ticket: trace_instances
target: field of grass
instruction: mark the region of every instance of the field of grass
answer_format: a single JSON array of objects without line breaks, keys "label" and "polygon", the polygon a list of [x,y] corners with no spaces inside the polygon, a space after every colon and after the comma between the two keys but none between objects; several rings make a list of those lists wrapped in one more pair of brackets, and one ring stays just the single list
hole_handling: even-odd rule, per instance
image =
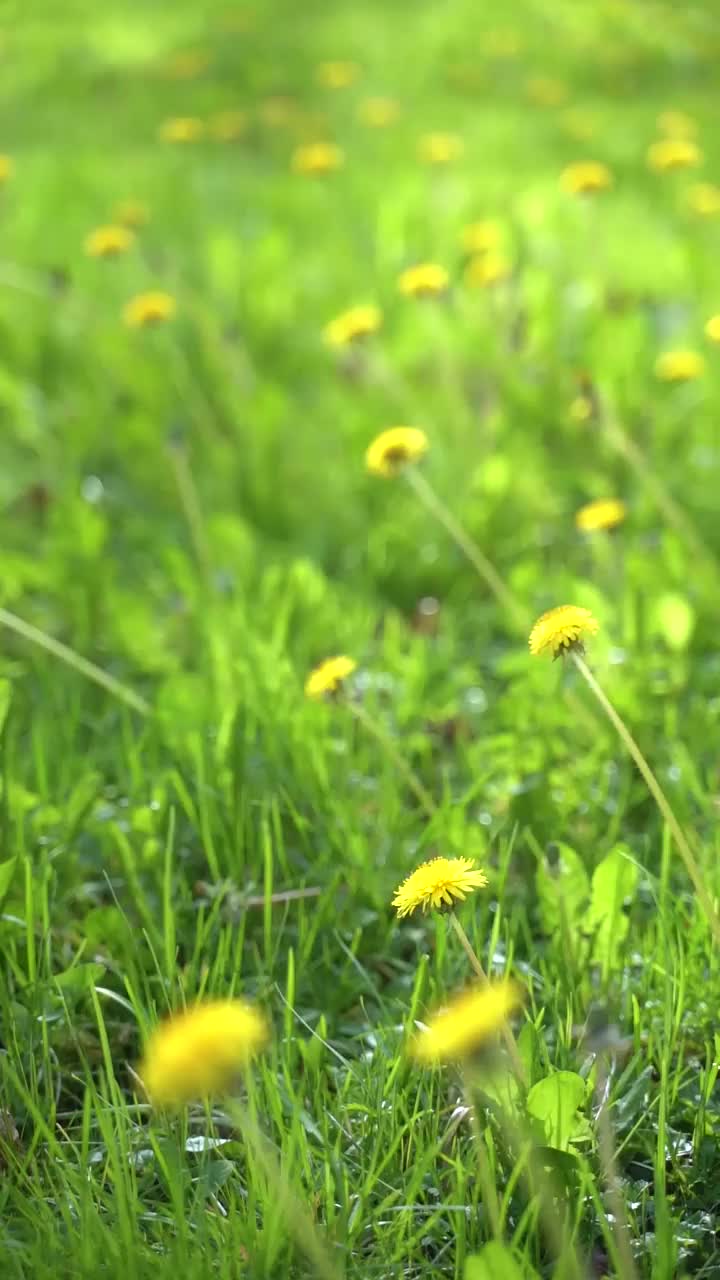
[{"label": "field of grass", "polygon": [[[0,772],[0,1273],[9,1280],[330,1276],[361,1280],[720,1277],[718,952],[720,748],[720,319],[720,157],[717,123],[720,13],[713,3],[553,0],[267,4],[7,1],[0,6]],[[198,999],[249,999],[272,1023],[272,1036],[236,1095],[153,1109],[137,1075],[145,1041],[160,1020]],[[523,1005],[512,1017],[522,1072],[502,1045],[460,1065],[424,1066],[406,1052],[418,1026],[475,977],[454,922],[459,919],[486,972],[518,981]],[[589,609],[600,624],[585,660],[650,765],[664,814],[575,660],[529,655],[528,634],[538,614],[566,602]],[[436,855],[474,859],[489,881],[457,909],[397,918],[391,902],[399,882]],[[427,455],[388,478],[367,471],[364,452],[381,431],[402,423],[427,434]],[[307,698],[306,676],[323,658],[345,654],[358,665],[333,698]],[[352,306],[378,306],[382,323],[368,338],[332,344],[325,327]],[[599,497],[623,500],[625,517],[612,531],[578,531],[576,511]],[[402,293],[400,273],[422,262],[443,267],[448,286],[427,299]],[[118,220],[137,224],[116,257],[97,256],[87,236]],[[149,289],[169,296],[173,314],[142,326],[124,308]],[[573,194],[566,167],[587,160],[606,166],[597,193]],[[332,142],[339,166],[309,175],[298,147]]]}]

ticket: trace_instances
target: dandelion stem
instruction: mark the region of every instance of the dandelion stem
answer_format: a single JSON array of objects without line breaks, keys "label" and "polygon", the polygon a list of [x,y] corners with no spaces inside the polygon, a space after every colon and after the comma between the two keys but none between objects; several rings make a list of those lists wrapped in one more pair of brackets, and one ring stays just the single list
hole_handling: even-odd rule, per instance
[{"label": "dandelion stem", "polygon": [[690,844],[656,776],[626,725],[579,653],[575,650],[571,655],[576,666],[618,734],[631,757],[635,763],[672,835],[716,941],[720,943],[720,921],[705,884]]},{"label": "dandelion stem", "polygon": [[361,703],[351,701],[346,704],[355,718],[378,742],[411,789],[429,818],[436,816],[437,808],[432,798],[403,757],[392,737],[375,718],[370,715]]},{"label": "dandelion stem", "polygon": [[[465,930],[454,911],[449,911],[449,921],[464,951],[473,970],[483,986],[487,986],[490,981],[469,939]],[[506,1022],[502,1023],[502,1034],[516,1075],[523,1086],[527,1088],[527,1079],[524,1065],[520,1056],[513,1032]]]},{"label": "dandelion stem", "polygon": [[183,445],[171,442],[168,450],[179,499],[186,521],[197,560],[206,583],[210,581],[211,563],[202,510],[192,470],[189,464],[187,451]]},{"label": "dandelion stem", "polygon": [[622,1280],[637,1280],[637,1272],[632,1252],[630,1228],[624,1198],[621,1194],[613,1131],[606,1098],[608,1079],[604,1061],[600,1058],[596,1082],[596,1094],[599,1104],[596,1120],[597,1124],[598,1148],[612,1213],[612,1229],[615,1239]]},{"label": "dandelion stem", "polygon": [[501,606],[508,611],[519,629],[526,629],[528,617],[524,608],[507,586],[491,562],[454,516],[419,469],[413,466],[406,468],[404,473],[412,489],[429,512],[439,521]]},{"label": "dandelion stem", "polygon": [[104,670],[61,642],[9,610],[0,607],[0,624],[49,653],[86,678],[102,687],[116,698],[144,716],[150,715],[150,705],[138,694]]}]

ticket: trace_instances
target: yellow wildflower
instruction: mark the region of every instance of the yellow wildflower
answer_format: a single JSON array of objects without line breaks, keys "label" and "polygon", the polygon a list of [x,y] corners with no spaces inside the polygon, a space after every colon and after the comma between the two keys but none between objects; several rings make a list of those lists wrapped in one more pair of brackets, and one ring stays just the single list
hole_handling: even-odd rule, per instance
[{"label": "yellow wildflower", "polygon": [[171,295],[158,289],[137,295],[128,301],[123,312],[124,321],[129,327],[138,328],[159,324],[171,318],[176,310],[176,301]]},{"label": "yellow wildflower", "polygon": [[511,265],[501,254],[489,253],[475,256],[469,262],[464,273],[464,281],[470,288],[486,288],[507,278],[511,272]]},{"label": "yellow wildflower", "polygon": [[532,628],[529,639],[529,647],[532,655],[538,655],[549,649],[555,658],[572,650],[583,651],[582,639],[584,634],[595,635],[599,629],[599,624],[589,609],[573,605],[560,605],[541,615]]},{"label": "yellow wildflower", "polygon": [[318,699],[337,694],[345,681],[357,668],[357,662],[347,655],[340,655],[326,659],[312,670],[306,680],[304,690],[306,697],[313,699]]},{"label": "yellow wildflower", "polygon": [[664,172],[682,168],[697,167],[703,163],[703,155],[696,143],[688,139],[676,138],[666,138],[655,142],[647,149],[647,165],[655,172]]},{"label": "yellow wildflower", "polygon": [[448,272],[441,265],[434,263],[422,263],[406,268],[398,278],[398,288],[403,295],[411,297],[427,297],[438,296],[447,290],[449,282]]},{"label": "yellow wildflower", "polygon": [[661,353],[657,358],[655,364],[655,373],[658,379],[665,382],[681,382],[690,381],[702,376],[705,369],[705,361],[701,354],[692,350],[674,350]]},{"label": "yellow wildflower", "polygon": [[348,87],[357,79],[360,73],[360,69],[357,63],[350,61],[335,60],[322,62],[317,69],[317,82],[326,88],[337,89]]},{"label": "yellow wildflower", "polygon": [[353,307],[339,315],[327,324],[323,332],[324,342],[333,347],[343,347],[357,340],[368,336],[374,333],[382,326],[382,313],[376,305],[367,304]]},{"label": "yellow wildflower", "polygon": [[707,322],[705,326],[705,334],[713,343],[720,343],[720,314],[714,314]]},{"label": "yellow wildflower", "polygon": [[0,153],[0,185],[4,184],[12,175],[14,171],[14,166],[12,158],[8,154]]},{"label": "yellow wildflower", "polygon": [[306,175],[319,175],[332,172],[340,168],[344,163],[344,153],[340,147],[330,142],[318,141],[318,142],[302,144],[295,149],[292,158],[292,168],[294,172]]},{"label": "yellow wildflower", "polygon": [[399,104],[393,98],[378,96],[366,98],[358,104],[357,115],[360,122],[371,127],[380,128],[389,126],[397,119],[400,113]]},{"label": "yellow wildflower", "polygon": [[116,257],[125,253],[132,246],[134,239],[134,234],[128,228],[120,225],[109,225],[96,228],[86,237],[84,246],[86,254],[91,257]]},{"label": "yellow wildflower", "polygon": [[222,142],[232,142],[237,140],[246,133],[248,125],[248,117],[247,112],[240,110],[225,110],[212,115],[208,122],[208,132],[213,139]]},{"label": "yellow wildflower", "polygon": [[132,199],[119,202],[114,211],[114,217],[117,224],[133,229],[138,229],[149,221],[150,213],[148,207],[142,202]]},{"label": "yellow wildflower", "polygon": [[572,163],[561,172],[560,183],[562,189],[571,194],[591,194],[606,190],[613,185],[613,177],[609,168],[601,162],[593,161]]},{"label": "yellow wildflower", "polygon": [[464,142],[458,135],[446,132],[434,131],[421,136],[418,143],[418,154],[423,162],[432,165],[445,165],[457,160],[462,155],[464,148]]},{"label": "yellow wildflower", "polygon": [[437,910],[447,907],[453,907],[455,900],[463,900],[477,888],[485,887],[488,882],[484,872],[476,867],[473,860],[463,857],[456,858],[436,857],[420,866],[399,885],[392,902],[400,919],[420,908],[425,912],[430,908]]},{"label": "yellow wildflower", "polygon": [[163,122],[159,129],[158,135],[161,141],[173,144],[185,144],[195,142],[203,136],[205,129],[203,121],[195,117],[171,117]]},{"label": "yellow wildflower", "polygon": [[428,451],[429,444],[426,434],[419,428],[404,426],[395,426],[384,431],[372,441],[365,454],[366,469],[373,474],[385,477],[391,477],[397,474],[404,466],[417,461]]},{"label": "yellow wildflower", "polygon": [[241,1072],[269,1038],[268,1026],[263,1015],[242,1000],[209,1000],[165,1020],[150,1037],[138,1072],[151,1101],[158,1105],[179,1105],[209,1096],[217,1096],[233,1088]]},{"label": "yellow wildflower", "polygon": [[676,140],[694,138],[697,134],[697,125],[695,120],[687,114],[677,110],[665,110],[657,118],[657,127],[665,136]]},{"label": "yellow wildflower", "polygon": [[472,222],[463,227],[461,233],[461,241],[463,249],[468,253],[476,256],[498,248],[502,239],[502,229],[499,223],[492,220],[485,219]]},{"label": "yellow wildflower", "polygon": [[590,532],[610,530],[616,528],[625,520],[627,512],[626,505],[622,500],[611,498],[594,500],[584,505],[576,512],[575,519],[576,528],[583,532]]},{"label": "yellow wildflower", "polygon": [[687,201],[691,210],[701,216],[717,216],[720,212],[720,187],[710,183],[697,183],[690,187],[687,193]]},{"label": "yellow wildflower", "polygon": [[462,1060],[481,1047],[502,1028],[508,1017],[522,1003],[522,994],[518,985],[510,981],[499,981],[471,989],[458,995],[444,1008],[431,1017],[425,1028],[414,1037],[409,1048],[411,1056],[424,1063]]},{"label": "yellow wildflower", "polygon": [[567,99],[567,88],[563,83],[551,77],[539,76],[528,79],[526,87],[527,95],[536,105],[549,107],[561,105]]}]

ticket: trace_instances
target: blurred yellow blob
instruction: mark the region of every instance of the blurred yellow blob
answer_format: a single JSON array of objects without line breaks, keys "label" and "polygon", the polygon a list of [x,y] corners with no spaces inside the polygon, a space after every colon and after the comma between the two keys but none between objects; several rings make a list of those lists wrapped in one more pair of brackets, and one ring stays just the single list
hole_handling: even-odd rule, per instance
[{"label": "blurred yellow blob", "polygon": [[117,203],[114,212],[115,221],[123,226],[134,229],[138,229],[149,221],[150,213],[148,206],[138,200],[129,199]]},{"label": "blurred yellow blob", "polygon": [[122,255],[132,246],[135,238],[132,231],[123,225],[107,225],[95,229],[86,237],[84,246],[86,254],[91,257],[104,258],[110,258]]},{"label": "blurred yellow blob", "polygon": [[162,1022],[149,1039],[138,1071],[150,1101],[159,1106],[177,1106],[209,1096],[219,1096],[234,1089],[243,1070],[269,1039],[269,1028],[263,1015],[252,1006],[241,1000],[211,1000],[186,1010]]},{"label": "blurred yellow blob", "polygon": [[468,287],[480,289],[489,287],[508,278],[511,273],[511,266],[508,260],[500,254],[494,253],[487,253],[472,257],[465,270],[463,279]]},{"label": "blurred yellow blob", "polygon": [[594,406],[591,397],[580,395],[573,399],[569,407],[568,414],[571,421],[580,424],[588,422],[594,416]]},{"label": "blurred yellow blob", "polygon": [[417,1061],[427,1064],[461,1061],[478,1051],[500,1031],[509,1017],[522,1004],[522,993],[519,985],[509,981],[495,981],[455,996],[450,1003],[430,1017],[423,1030],[414,1036],[409,1045],[409,1053]]},{"label": "blurred yellow blob", "polygon": [[279,128],[287,126],[297,115],[297,102],[289,96],[275,95],[264,100],[259,104],[258,113],[262,123],[271,128]]},{"label": "blurred yellow blob", "polygon": [[341,89],[349,86],[356,81],[360,73],[360,68],[357,63],[351,61],[337,60],[321,62],[317,69],[317,81],[324,87],[332,89]]},{"label": "blurred yellow blob", "polygon": [[660,132],[670,139],[688,139],[696,137],[698,130],[696,121],[686,113],[675,110],[665,110],[657,117],[657,126]]},{"label": "blurred yellow blob", "polygon": [[352,658],[346,655],[338,655],[324,660],[311,671],[305,682],[304,691],[307,697],[313,699],[320,699],[337,694],[341,689],[344,682],[357,668],[357,662]]},{"label": "blurred yellow blob", "polygon": [[426,164],[439,166],[451,163],[460,158],[464,150],[463,140],[456,134],[446,132],[434,131],[421,136],[418,143],[418,153],[421,160]]},{"label": "blurred yellow blob", "polygon": [[658,379],[665,382],[681,382],[690,381],[702,376],[705,370],[705,361],[701,354],[692,350],[674,350],[661,353],[655,363],[655,374]]},{"label": "blurred yellow blob", "polygon": [[323,331],[324,340],[330,346],[338,348],[343,347],[368,336],[378,331],[382,323],[382,314],[379,308],[372,304],[354,306],[331,320]]},{"label": "blurred yellow blob", "polygon": [[609,168],[601,162],[593,161],[587,161],[569,164],[561,173],[560,184],[563,190],[571,194],[593,194],[610,188],[613,184],[613,176]]},{"label": "blurred yellow blob", "polygon": [[227,110],[214,114],[208,121],[208,132],[213,139],[223,142],[234,142],[244,135],[248,127],[248,116],[246,112],[241,110]]},{"label": "blurred yellow blob", "polygon": [[435,263],[421,263],[404,270],[398,278],[398,289],[402,295],[412,297],[425,297],[438,296],[446,291],[449,284],[449,276],[445,268]]},{"label": "blurred yellow blob", "polygon": [[365,99],[359,103],[357,110],[357,116],[360,122],[370,127],[379,128],[387,127],[397,119],[400,113],[400,108],[397,101],[388,97],[377,96]]},{"label": "blurred yellow blob", "polygon": [[703,163],[703,155],[696,143],[688,139],[676,138],[667,138],[654,142],[647,150],[647,162],[650,169],[656,172],[662,172],[671,171],[683,168],[697,167]]},{"label": "blurred yellow blob", "polygon": [[169,79],[192,79],[202,74],[210,64],[211,58],[208,50],[198,49],[191,49],[174,53],[163,65],[162,70]]},{"label": "blurred yellow blob", "polygon": [[705,326],[705,334],[713,343],[720,343],[720,314],[714,314],[707,322]]},{"label": "blurred yellow blob", "polygon": [[156,290],[137,295],[128,302],[123,311],[123,318],[126,325],[132,328],[143,328],[158,325],[167,320],[172,318],[176,311],[176,303],[172,295],[162,291]]},{"label": "blurred yellow blob", "polygon": [[566,86],[560,81],[552,77],[536,76],[529,79],[526,84],[526,93],[531,102],[537,105],[547,107],[559,106],[567,100],[568,94]]},{"label": "blurred yellow blob", "polygon": [[710,217],[720,215],[720,187],[710,183],[697,183],[690,187],[687,193],[687,199],[688,205],[693,212],[703,217]]},{"label": "blurred yellow blob", "polygon": [[163,122],[159,128],[158,135],[161,141],[173,144],[182,144],[193,143],[204,136],[205,128],[203,121],[196,117],[171,117]]},{"label": "blurred yellow blob", "polygon": [[497,248],[501,242],[502,236],[502,228],[498,222],[491,220],[477,220],[463,227],[461,233],[461,241],[463,249],[469,254],[478,255],[488,252]]},{"label": "blurred yellow blob", "polygon": [[342,149],[336,144],[326,141],[303,144],[296,148],[292,157],[292,168],[295,173],[307,175],[323,175],[337,170],[343,166],[345,157]]},{"label": "blurred yellow blob", "polygon": [[627,512],[626,505],[621,499],[598,499],[583,505],[575,514],[575,524],[577,529],[586,533],[602,531],[608,531],[617,527],[625,520]]},{"label": "blurred yellow blob", "polygon": [[14,165],[11,157],[6,154],[0,154],[0,185],[6,182],[12,175],[14,171]]}]

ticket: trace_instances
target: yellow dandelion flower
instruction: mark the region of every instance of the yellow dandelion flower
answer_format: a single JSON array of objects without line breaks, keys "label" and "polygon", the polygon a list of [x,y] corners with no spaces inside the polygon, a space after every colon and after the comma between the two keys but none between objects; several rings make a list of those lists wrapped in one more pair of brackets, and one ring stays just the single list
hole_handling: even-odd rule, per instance
[{"label": "yellow dandelion flower", "polygon": [[655,374],[659,380],[672,383],[690,381],[702,376],[705,369],[705,361],[701,354],[692,350],[674,350],[661,353],[657,358],[655,364]]},{"label": "yellow dandelion flower", "polygon": [[418,153],[421,160],[426,164],[439,166],[451,163],[459,159],[464,150],[463,140],[456,134],[438,131],[432,131],[422,136],[418,143]]},{"label": "yellow dandelion flower", "polygon": [[714,314],[707,322],[705,326],[705,334],[713,343],[720,343],[720,314]]},{"label": "yellow dandelion flower", "polygon": [[429,444],[426,434],[421,429],[408,426],[396,426],[385,430],[372,441],[365,454],[366,467],[370,473],[385,477],[393,477],[405,466],[419,460],[428,450]]},{"label": "yellow dandelion flower", "polygon": [[422,263],[406,268],[398,278],[398,288],[401,294],[410,297],[431,297],[441,295],[447,290],[449,283],[449,276],[447,270],[439,264],[433,263]]},{"label": "yellow dandelion flower", "polygon": [[574,398],[570,404],[568,412],[571,421],[577,423],[584,423],[590,420],[594,414],[594,406],[591,398],[584,395],[579,395]]},{"label": "yellow dandelion flower", "polygon": [[96,228],[87,236],[84,245],[86,254],[91,257],[106,258],[119,256],[127,252],[134,242],[134,235],[127,227],[120,225],[109,225]]},{"label": "yellow dandelion flower", "polygon": [[529,636],[529,647],[532,655],[538,655],[549,649],[555,658],[572,650],[583,651],[583,635],[596,635],[600,626],[589,609],[573,605],[560,605],[546,612],[535,623]]},{"label": "yellow dandelion flower", "polygon": [[382,313],[376,305],[366,304],[353,307],[339,315],[327,324],[323,332],[324,341],[330,346],[339,348],[366,337],[378,331],[382,323]]},{"label": "yellow dandelion flower", "polygon": [[150,213],[148,206],[138,200],[128,199],[119,203],[115,208],[113,216],[117,223],[131,229],[137,229],[143,226],[149,221]]},{"label": "yellow dandelion flower", "polygon": [[612,530],[624,522],[627,512],[626,504],[621,500],[612,498],[594,500],[582,506],[575,514],[575,524],[577,529],[586,533],[599,531]]},{"label": "yellow dandelion flower", "polygon": [[698,183],[691,186],[687,194],[688,205],[692,212],[704,217],[710,217],[720,215],[720,187],[710,183]]},{"label": "yellow dandelion flower", "polygon": [[613,184],[613,177],[609,168],[601,162],[593,161],[572,163],[561,172],[560,183],[562,189],[570,194],[593,194],[610,188]]},{"label": "yellow dandelion flower", "polygon": [[360,122],[370,127],[377,128],[387,127],[396,121],[400,113],[400,107],[397,101],[389,97],[375,96],[360,101],[357,110],[357,116]]},{"label": "yellow dandelion flower", "polygon": [[324,660],[310,672],[305,683],[304,690],[306,697],[313,699],[321,699],[339,692],[344,682],[357,668],[357,662],[347,655],[339,655]]},{"label": "yellow dandelion flower", "polygon": [[324,87],[332,89],[341,89],[349,86],[356,81],[360,73],[360,69],[357,63],[351,61],[337,60],[321,62],[317,69],[317,81]]},{"label": "yellow dandelion flower", "polygon": [[461,244],[466,253],[477,256],[489,252],[498,248],[502,239],[502,229],[499,223],[493,220],[483,219],[467,224],[461,231]]},{"label": "yellow dandelion flower", "polygon": [[344,163],[344,153],[340,147],[334,143],[320,141],[301,145],[296,148],[292,157],[292,168],[295,173],[307,175],[323,175],[339,169]]},{"label": "yellow dandelion flower", "polygon": [[414,1037],[409,1047],[410,1056],[423,1063],[449,1062],[466,1058],[485,1044],[502,1028],[507,1019],[522,1003],[522,993],[518,985],[510,981],[491,982],[482,988],[473,988],[458,995],[445,1007],[431,1017],[423,1030]]},{"label": "yellow dandelion flower", "polygon": [[456,858],[436,857],[417,868],[398,888],[392,901],[399,919],[421,908],[424,914],[430,908],[437,910],[454,905],[455,900],[463,900],[477,888],[485,887],[488,882],[484,872],[476,867],[473,860],[463,857]]},{"label": "yellow dandelion flower", "polygon": [[123,312],[123,317],[127,326],[134,328],[140,328],[159,324],[173,317],[176,310],[176,302],[172,295],[158,289],[137,295],[128,301]]},{"label": "yellow dandelion flower", "polygon": [[6,182],[13,175],[14,169],[13,159],[7,154],[0,154],[0,185]]},{"label": "yellow dandelion flower", "polygon": [[686,168],[697,167],[703,163],[703,155],[696,143],[688,139],[678,138],[665,138],[650,145],[647,152],[647,162],[650,169],[656,172],[663,172]]},{"label": "yellow dandelion flower", "polygon": [[205,129],[203,121],[195,117],[171,117],[163,122],[160,126],[158,132],[159,139],[163,142],[174,144],[186,144],[196,142],[203,136]]},{"label": "yellow dandelion flower", "polygon": [[240,110],[226,110],[213,114],[208,121],[208,132],[213,139],[222,142],[234,142],[243,136],[247,130],[248,124],[248,117],[247,112]]},{"label": "yellow dandelion flower", "polygon": [[268,1025],[261,1013],[242,1000],[209,1000],[165,1020],[150,1037],[138,1072],[150,1100],[157,1105],[178,1105],[210,1096],[217,1096],[233,1088],[239,1076],[250,1060],[266,1043],[269,1037]]},{"label": "yellow dandelion flower", "polygon": [[697,123],[692,117],[682,111],[674,110],[665,110],[657,117],[657,127],[665,136],[675,140],[694,138],[697,134]]},{"label": "yellow dandelion flower", "polygon": [[468,263],[464,273],[464,281],[470,288],[486,288],[508,278],[511,273],[511,266],[508,260],[500,254],[494,253],[488,253],[472,257]]},{"label": "yellow dandelion flower", "polygon": [[526,87],[527,96],[536,105],[548,107],[558,106],[567,100],[568,92],[566,86],[560,81],[550,77],[539,76],[530,78],[527,82]]}]

